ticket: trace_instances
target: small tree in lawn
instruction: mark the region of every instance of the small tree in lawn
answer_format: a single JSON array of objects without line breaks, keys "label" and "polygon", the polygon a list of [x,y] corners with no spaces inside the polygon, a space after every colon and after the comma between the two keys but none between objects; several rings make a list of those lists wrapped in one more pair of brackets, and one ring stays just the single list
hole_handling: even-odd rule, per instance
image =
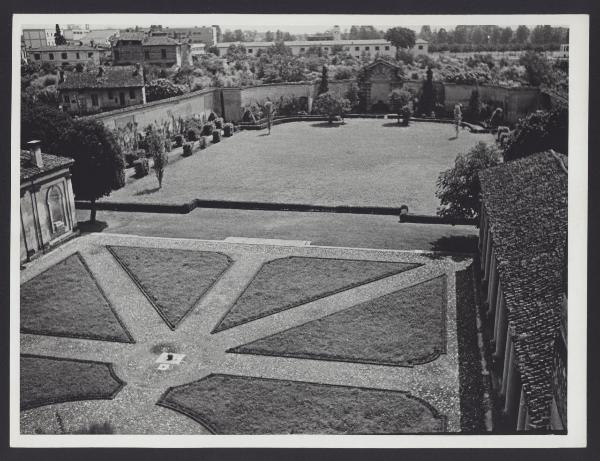
[{"label": "small tree in lawn", "polygon": [[264,109],[267,117],[267,122],[268,134],[270,135],[271,131],[272,123],[273,118],[275,109],[273,104],[271,101],[267,101],[264,105]]},{"label": "small tree in lawn", "polygon": [[162,184],[165,168],[168,162],[168,157],[165,151],[165,139],[162,133],[156,129],[151,128],[147,131],[146,140],[148,148],[148,153],[152,156],[154,165],[153,167],[159,183],[159,189],[162,188]]},{"label": "small tree in lawn", "polygon": [[350,110],[350,101],[347,99],[337,94],[331,92],[327,92],[319,95],[314,101],[313,106],[314,111],[318,114],[323,114],[328,116],[328,122],[331,124],[336,116],[342,116]]},{"label": "small tree in lawn", "polygon": [[400,123],[400,118],[402,118],[405,125],[408,125],[408,119],[410,116],[410,110],[408,105],[412,98],[412,95],[409,91],[401,89],[395,89],[390,93],[389,98],[389,104],[392,111],[398,115],[398,123]]},{"label": "small tree in lawn", "polygon": [[323,65],[322,72],[321,80],[320,81],[318,91],[318,95],[329,92],[328,91],[328,69],[326,65]]},{"label": "small tree in lawn", "polygon": [[436,195],[440,200],[441,205],[438,209],[437,214],[443,217],[460,218],[475,218],[479,215],[480,201],[480,186],[478,174],[481,170],[500,164],[501,156],[494,146],[490,146],[483,142],[479,142],[466,154],[459,154],[456,159],[454,167],[443,172],[438,176]]},{"label": "small tree in lawn", "polygon": [[121,188],[124,184],[124,161],[121,149],[113,134],[102,123],[92,120],[74,120],[60,136],[61,154],[73,158],[75,162],[72,168],[72,182],[76,198],[80,200],[89,200],[91,204],[90,222],[95,224],[96,212],[96,199],[108,195],[114,190]]},{"label": "small tree in lawn", "polygon": [[58,24],[56,24],[54,38],[55,36],[55,45],[59,46],[62,45],[66,45],[67,42],[65,37],[62,35],[60,27]]}]

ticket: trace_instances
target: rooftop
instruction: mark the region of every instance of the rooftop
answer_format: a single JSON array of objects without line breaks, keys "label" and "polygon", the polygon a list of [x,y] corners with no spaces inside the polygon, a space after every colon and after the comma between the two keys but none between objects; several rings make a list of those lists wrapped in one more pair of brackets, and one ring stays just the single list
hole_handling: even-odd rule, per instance
[{"label": "rooftop", "polygon": [[73,51],[95,51],[99,49],[93,46],[85,45],[58,45],[56,46],[49,46],[33,47],[28,49],[28,51],[33,52],[41,52],[48,51],[52,52]]},{"label": "rooftop", "polygon": [[161,35],[157,36],[151,36],[145,37],[142,43],[143,46],[154,46],[175,45],[179,45],[182,43],[168,36]]},{"label": "rooftop", "polygon": [[[370,39],[368,40],[337,40],[291,41],[286,41],[283,43],[287,46],[316,46],[320,44],[328,46],[339,45],[345,46],[354,45],[391,45],[391,43],[384,39]],[[221,42],[216,45],[219,48],[227,48],[231,45],[243,45],[246,47],[266,47],[274,45],[275,42],[259,41],[261,42]]]},{"label": "rooftop", "polygon": [[66,72],[64,82],[58,84],[58,90],[71,89],[111,88],[142,87],[144,84],[143,73],[134,66],[114,66],[110,67],[103,67],[102,76],[97,72]]},{"label": "rooftop", "polygon": [[33,163],[31,153],[27,150],[21,150],[20,161],[20,176],[21,182],[32,180],[47,173],[69,167],[74,163],[74,160],[70,158],[57,156],[49,154],[42,153],[43,167],[39,168]]},{"label": "rooftop", "polygon": [[514,341],[520,375],[528,405],[532,425],[539,428],[545,428],[549,420],[552,397],[553,345],[560,325],[561,296],[563,283],[562,276],[566,248],[568,219],[567,212],[567,194],[568,176],[564,168],[566,156],[549,151],[499,165],[480,172],[483,206],[489,218],[493,247],[497,258],[499,278],[507,306],[509,327]]}]

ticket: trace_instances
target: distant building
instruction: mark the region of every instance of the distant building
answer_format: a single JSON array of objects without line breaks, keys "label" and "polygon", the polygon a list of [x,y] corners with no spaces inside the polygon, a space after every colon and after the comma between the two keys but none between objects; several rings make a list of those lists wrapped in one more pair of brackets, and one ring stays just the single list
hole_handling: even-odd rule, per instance
[{"label": "distant building", "polygon": [[324,33],[315,34],[307,35],[306,38],[307,41],[322,41],[341,40],[341,32],[340,28],[337,24],[332,30]]},{"label": "distant building", "polygon": [[46,46],[27,49],[28,61],[38,63],[50,62],[58,66],[63,65],[75,65],[79,63],[85,64],[91,61],[97,66],[106,53],[106,49],[98,47],[75,45],[61,45],[59,46]]},{"label": "distant building", "polygon": [[113,38],[112,45],[113,63],[116,65],[125,65],[139,63],[143,63],[165,67],[180,66],[183,64],[191,64],[192,60],[189,46],[169,37],[163,35],[151,36],[147,36],[142,32],[123,32],[118,37]]},{"label": "distant building", "polygon": [[96,30],[90,30],[84,35],[80,39],[81,43],[85,45],[98,45],[103,46],[110,47],[111,43],[111,37],[118,37],[120,32],[118,29],[100,29]]},{"label": "distant building", "polygon": [[492,385],[501,409],[502,429],[509,431],[546,430],[567,430],[566,409],[566,325],[567,321],[566,290],[566,249],[568,218],[567,198],[568,180],[566,156],[549,151],[537,154],[484,170],[479,175],[482,193],[479,247],[481,258],[482,279],[487,292],[487,316],[491,332],[492,364]]},{"label": "distant building", "polygon": [[166,36],[184,43],[198,44],[203,43],[207,47],[214,46],[217,42],[217,26],[186,27],[178,28],[172,28],[159,26],[155,26],[149,30],[149,36]]},{"label": "distant building", "polygon": [[418,38],[420,39],[416,39],[415,44],[410,50],[412,54],[417,55],[424,54],[428,54],[428,50],[429,44],[430,43],[425,40]]},{"label": "distant building", "polygon": [[45,28],[39,28],[37,29],[23,29],[22,34],[22,39],[24,43],[26,48],[36,48],[50,46],[54,46],[55,44],[54,38],[55,29]]},{"label": "distant building", "polygon": [[28,145],[28,150],[21,150],[20,161],[20,216],[21,220],[20,245],[20,261],[24,262],[71,237],[76,232],[76,224],[74,198],[72,189],[70,167],[74,164],[74,159],[41,153],[40,141],[31,141]]},{"label": "distant building", "polygon": [[[332,53],[333,47],[342,47],[342,49],[357,58],[361,58],[363,54],[374,59],[378,56],[386,56],[395,57],[396,53],[396,48],[391,43],[384,39],[372,39],[368,40],[345,40],[297,41],[288,41],[283,43],[291,49],[293,55],[298,55],[307,52],[310,47],[320,47],[323,54],[327,55]],[[228,49],[232,44],[239,45],[243,45],[249,55],[255,55],[260,51],[264,51],[275,44],[272,42],[223,42],[216,45],[220,55],[225,55]]]},{"label": "distant building", "polygon": [[75,114],[89,114],[139,104],[144,104],[146,100],[143,73],[141,66],[114,66],[110,67],[100,67],[96,73],[86,72],[62,72],[57,86],[62,110]]}]

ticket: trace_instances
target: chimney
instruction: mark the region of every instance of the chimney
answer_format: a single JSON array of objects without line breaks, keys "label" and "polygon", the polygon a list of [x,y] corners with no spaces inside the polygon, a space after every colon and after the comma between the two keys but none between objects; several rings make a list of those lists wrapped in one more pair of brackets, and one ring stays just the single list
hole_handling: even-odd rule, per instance
[{"label": "chimney", "polygon": [[31,160],[34,165],[40,169],[44,167],[41,149],[41,141],[37,140],[32,140],[27,143],[28,149],[31,155]]},{"label": "chimney", "polygon": [[97,75],[98,77],[102,77],[104,72],[103,69],[104,68],[100,66],[98,69],[98,73]]}]

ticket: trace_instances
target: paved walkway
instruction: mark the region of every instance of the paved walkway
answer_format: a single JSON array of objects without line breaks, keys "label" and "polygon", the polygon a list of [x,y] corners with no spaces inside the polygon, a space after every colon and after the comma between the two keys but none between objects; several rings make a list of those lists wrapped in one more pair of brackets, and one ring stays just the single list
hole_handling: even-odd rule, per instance
[{"label": "paved walkway", "polygon": [[[90,234],[72,241],[34,262],[21,272],[21,284],[75,252],[79,251],[120,317],[135,339],[135,344],[127,344],[26,334],[21,334],[21,353],[112,362],[117,375],[127,383],[114,400],[73,402],[51,405],[21,412],[21,433],[32,433],[39,427],[57,431],[55,412],[59,412],[67,432],[94,422],[111,421],[118,433],[139,434],[199,434],[207,432],[201,425],[183,415],[155,405],[167,388],[195,381],[211,373],[219,373],[406,391],[427,401],[447,417],[449,431],[460,431],[460,415],[456,324],[455,271],[469,265],[469,260],[457,262],[449,258],[437,257],[421,252],[306,246],[260,243],[238,243],[219,241],[162,238],[112,234]],[[447,352],[432,362],[410,368],[229,353],[226,350],[415,284],[442,275],[447,274]],[[373,282],[214,334],[209,333],[257,272],[264,262],[286,256],[328,257],[421,263],[425,266]],[[230,256],[234,263],[205,295],[174,332],[169,329],[134,283],[108,251],[105,245],[123,245],[160,248],[173,248],[222,252]],[[175,351],[186,355],[181,365],[172,365],[168,371],[158,371],[156,345],[169,343]]]}]

